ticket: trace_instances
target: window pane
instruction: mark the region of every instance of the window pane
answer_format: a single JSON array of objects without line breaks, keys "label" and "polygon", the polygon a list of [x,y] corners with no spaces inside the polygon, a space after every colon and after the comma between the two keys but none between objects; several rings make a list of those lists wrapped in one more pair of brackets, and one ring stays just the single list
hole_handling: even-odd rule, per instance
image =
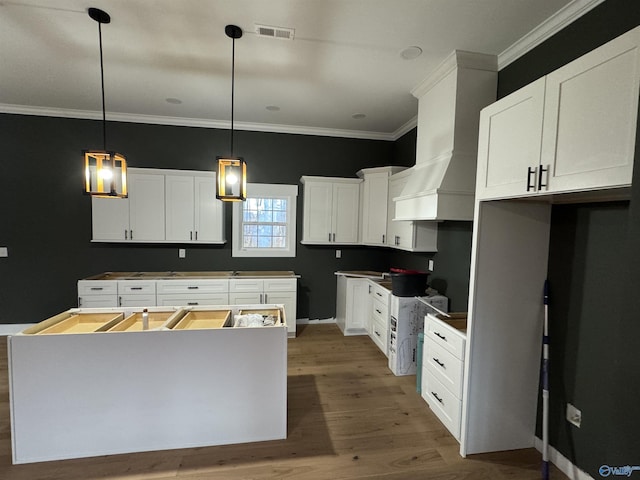
[{"label": "window pane", "polygon": [[286,236],[286,226],[282,225],[278,225],[273,227],[273,236],[282,236],[282,237]]},{"label": "window pane", "polygon": [[271,237],[273,234],[273,227],[270,225],[259,225],[258,228],[258,235],[261,236],[267,236]]},{"label": "window pane", "polygon": [[272,244],[272,240],[271,237],[265,237],[259,236],[258,239],[258,248],[271,248]]},{"label": "window pane", "polygon": [[245,210],[244,213],[243,217],[244,222],[256,222],[257,220],[257,213],[258,212],[254,211]]},{"label": "window pane", "polygon": [[258,199],[256,198],[247,198],[245,204],[245,209],[256,210],[258,209]]},{"label": "window pane", "polygon": [[258,226],[256,225],[247,224],[243,225],[244,235],[252,236],[256,236],[258,233]]},{"label": "window pane", "polygon": [[273,220],[273,213],[270,209],[266,211],[260,211],[258,215],[258,221],[261,222],[272,222]]},{"label": "window pane", "polygon": [[286,246],[286,239],[285,237],[281,237],[277,236],[279,237],[273,237],[273,247],[276,248],[285,248]]},{"label": "window pane", "polygon": [[273,214],[273,221],[279,223],[286,223],[287,219],[287,216],[286,211],[281,212],[279,211],[274,211]]},{"label": "window pane", "polygon": [[287,200],[285,199],[273,199],[273,210],[284,211],[282,210],[286,211],[287,207]]},{"label": "window pane", "polygon": [[257,245],[257,237],[253,236],[246,236],[246,234],[243,238],[243,248],[255,248]]}]

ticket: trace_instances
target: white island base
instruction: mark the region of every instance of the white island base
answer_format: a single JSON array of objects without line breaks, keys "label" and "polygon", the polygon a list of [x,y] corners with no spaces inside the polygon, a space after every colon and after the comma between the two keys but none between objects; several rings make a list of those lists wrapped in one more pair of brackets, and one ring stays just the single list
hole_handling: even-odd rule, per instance
[{"label": "white island base", "polygon": [[8,343],[13,463],[25,463],[113,454],[261,441],[286,438],[287,418],[286,392],[287,354],[287,327],[284,321],[278,325],[268,327],[133,331],[9,336]]}]

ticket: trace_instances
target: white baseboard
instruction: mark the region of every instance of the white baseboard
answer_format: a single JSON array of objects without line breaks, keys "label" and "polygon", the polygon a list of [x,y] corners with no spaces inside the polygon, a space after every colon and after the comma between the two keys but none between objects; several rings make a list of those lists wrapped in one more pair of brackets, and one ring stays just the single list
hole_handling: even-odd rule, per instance
[{"label": "white baseboard", "polygon": [[[556,449],[550,445],[549,448],[549,461],[565,474],[570,480],[595,480],[590,475],[576,466]],[[535,448],[542,453],[542,440],[536,436],[535,439]]]},{"label": "white baseboard", "polygon": [[16,334],[33,325],[33,323],[29,324],[0,324],[0,335],[11,335]]}]

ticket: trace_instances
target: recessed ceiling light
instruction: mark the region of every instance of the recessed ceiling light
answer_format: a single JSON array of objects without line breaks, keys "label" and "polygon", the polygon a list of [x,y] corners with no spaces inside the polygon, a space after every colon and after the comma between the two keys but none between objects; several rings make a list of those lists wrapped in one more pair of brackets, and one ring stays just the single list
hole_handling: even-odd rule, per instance
[{"label": "recessed ceiling light", "polygon": [[178,104],[182,104],[182,101],[179,99],[170,97],[165,99],[167,103],[178,105]]},{"label": "recessed ceiling light", "polygon": [[362,119],[363,119],[367,116],[365,114],[361,113],[357,113],[352,115],[352,118],[357,120]]},{"label": "recessed ceiling light", "polygon": [[421,55],[423,50],[420,47],[416,46],[409,46],[401,51],[400,54],[401,57],[406,60],[411,60],[416,58],[420,56]]},{"label": "recessed ceiling light", "polygon": [[274,105],[270,105],[265,107],[267,111],[275,112],[280,111],[280,107]]}]

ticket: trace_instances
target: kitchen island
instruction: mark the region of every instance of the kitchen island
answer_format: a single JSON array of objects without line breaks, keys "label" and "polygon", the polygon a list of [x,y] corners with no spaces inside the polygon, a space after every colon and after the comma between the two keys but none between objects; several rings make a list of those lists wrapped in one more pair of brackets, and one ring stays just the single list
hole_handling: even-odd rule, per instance
[{"label": "kitchen island", "polygon": [[286,311],[288,322],[288,333],[291,338],[296,336],[297,299],[297,280],[299,276],[292,271],[174,271],[156,272],[140,271],[138,272],[104,272],[78,281],[78,307],[89,308],[155,306],[237,305],[246,304],[283,304]]},{"label": "kitchen island", "polygon": [[[8,338],[8,353],[13,463],[25,463],[113,454],[284,439],[287,431],[287,328],[283,305],[230,305],[218,307],[147,307],[149,330],[142,330],[142,308],[70,309]],[[250,313],[267,323],[248,327],[233,326],[237,315]]]}]

